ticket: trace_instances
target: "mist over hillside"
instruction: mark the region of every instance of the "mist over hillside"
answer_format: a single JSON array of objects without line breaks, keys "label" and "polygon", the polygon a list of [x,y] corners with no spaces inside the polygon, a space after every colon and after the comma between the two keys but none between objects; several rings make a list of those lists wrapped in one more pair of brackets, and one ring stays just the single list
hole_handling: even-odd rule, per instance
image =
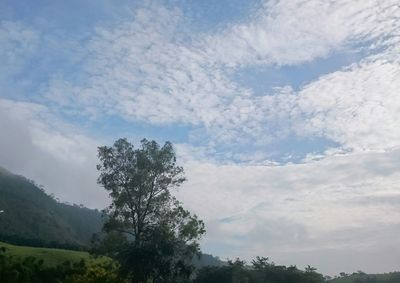
[{"label": "mist over hillside", "polygon": [[32,181],[22,176],[12,174],[2,167],[0,170],[0,210],[4,211],[0,216],[0,239],[6,241],[18,244],[24,244],[36,246],[79,247],[85,247],[89,245],[93,233],[97,233],[101,231],[102,223],[101,211],[93,210],[82,206],[66,204],[58,201],[53,197],[49,195]]}]

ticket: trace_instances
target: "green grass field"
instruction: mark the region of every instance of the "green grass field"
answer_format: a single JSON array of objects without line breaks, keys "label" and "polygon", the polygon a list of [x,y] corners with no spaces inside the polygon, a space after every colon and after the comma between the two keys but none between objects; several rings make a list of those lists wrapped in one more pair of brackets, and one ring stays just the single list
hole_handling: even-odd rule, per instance
[{"label": "green grass field", "polygon": [[105,257],[100,257],[94,258],[87,252],[66,250],[62,249],[46,248],[31,247],[23,246],[18,246],[0,242],[0,247],[6,247],[6,253],[15,257],[34,257],[38,259],[38,260],[42,259],[45,265],[50,266],[54,266],[62,263],[66,261],[77,262],[83,259],[88,263],[99,263],[109,261],[112,259]]}]

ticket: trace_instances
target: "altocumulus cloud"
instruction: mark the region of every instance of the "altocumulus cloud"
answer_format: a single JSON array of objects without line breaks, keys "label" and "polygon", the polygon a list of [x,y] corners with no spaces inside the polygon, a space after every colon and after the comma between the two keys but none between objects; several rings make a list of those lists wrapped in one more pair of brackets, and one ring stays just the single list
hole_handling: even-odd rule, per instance
[{"label": "altocumulus cloud", "polygon": [[[70,93],[75,99],[67,99],[75,107],[81,107],[89,116],[99,113],[117,114],[128,120],[143,121],[155,124],[185,123],[204,130],[213,142],[235,143],[256,140],[259,144],[284,137],[300,128],[310,134],[322,135],[351,147],[369,147],[359,142],[350,145],[348,139],[355,139],[371,129],[376,130],[383,120],[396,121],[396,110],[385,108],[388,101],[392,108],[396,107],[396,90],[399,83],[397,54],[399,46],[398,38],[399,22],[393,20],[399,18],[399,9],[395,1],[365,1],[361,2],[337,1],[284,1],[276,2],[272,1],[265,4],[251,22],[233,26],[213,35],[192,35],[192,40],[185,40],[184,19],[181,11],[152,3],[135,11],[132,19],[111,28],[101,28],[86,47],[92,54],[82,66],[88,75],[83,85],[56,78],[50,82],[46,95],[53,100],[65,102],[64,93]],[[262,97],[254,96],[251,89],[243,88],[228,76],[245,65],[275,64],[282,65],[300,64],[345,49],[362,48],[371,50],[371,54],[358,64],[328,75],[306,85],[297,93],[291,96],[279,89]],[[376,119],[363,119],[374,108]],[[379,133],[374,133],[364,143],[372,143],[373,137],[384,137]],[[379,131],[388,133],[394,123],[384,123],[386,128]],[[345,128],[354,133],[352,138],[338,128]],[[361,123],[358,132],[352,131]],[[347,127],[350,122],[356,127]]]}]

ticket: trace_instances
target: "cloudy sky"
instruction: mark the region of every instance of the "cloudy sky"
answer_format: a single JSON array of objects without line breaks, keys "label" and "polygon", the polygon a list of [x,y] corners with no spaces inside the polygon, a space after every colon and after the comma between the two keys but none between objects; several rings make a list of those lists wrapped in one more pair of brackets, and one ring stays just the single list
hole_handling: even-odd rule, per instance
[{"label": "cloudy sky", "polygon": [[207,233],[202,242],[203,251],[225,258],[241,257],[248,260],[257,255],[264,255],[281,264],[313,265],[326,274],[357,271],[378,272],[400,270],[400,4],[398,0],[236,0],[108,1],[104,0],[34,1],[0,0],[0,166],[33,179],[63,201],[78,203],[102,209],[109,201],[103,189],[96,185],[96,146],[109,144],[119,137],[126,137],[136,143],[143,138],[174,142],[179,162],[184,166],[188,181],[176,194],[190,210],[206,221]]}]

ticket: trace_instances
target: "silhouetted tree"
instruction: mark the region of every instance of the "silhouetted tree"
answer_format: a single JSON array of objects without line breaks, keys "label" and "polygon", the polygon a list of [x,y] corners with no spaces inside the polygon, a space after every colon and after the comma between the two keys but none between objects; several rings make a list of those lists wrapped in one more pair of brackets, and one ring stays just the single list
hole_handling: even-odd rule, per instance
[{"label": "silhouetted tree", "polygon": [[110,233],[118,233],[125,236],[125,241],[113,254],[115,258],[119,260],[124,271],[131,276],[132,282],[144,282],[149,279],[158,282],[177,282],[182,278],[188,278],[193,270],[191,263],[193,256],[199,252],[198,240],[205,231],[203,222],[182,207],[180,203],[171,195],[170,190],[179,186],[185,181],[183,168],[177,165],[175,154],[171,143],[167,142],[161,147],[154,141],[142,140],[139,148],[135,149],[133,145],[125,139],[118,139],[111,148],[106,146],[99,147],[98,152],[100,163],[97,167],[100,172],[98,181],[110,194],[112,201],[111,205],[105,210],[108,218],[104,226],[104,231]]}]

